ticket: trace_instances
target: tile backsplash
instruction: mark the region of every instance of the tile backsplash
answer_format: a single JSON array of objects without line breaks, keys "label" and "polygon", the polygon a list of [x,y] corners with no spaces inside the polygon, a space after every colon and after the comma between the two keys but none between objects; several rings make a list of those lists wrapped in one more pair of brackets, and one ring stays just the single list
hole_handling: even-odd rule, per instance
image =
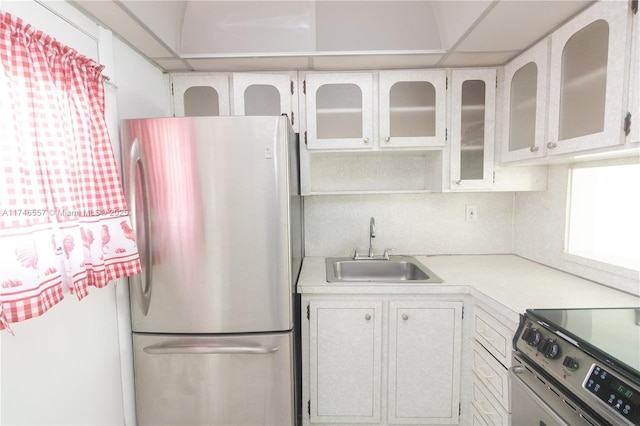
[{"label": "tile backsplash", "polygon": [[[448,254],[489,254],[513,252],[513,216],[514,194],[510,192],[488,193],[467,193],[388,194],[362,195],[326,195],[305,197],[305,222],[306,256],[333,256],[352,255],[357,247],[361,254],[366,252],[369,242],[369,219],[373,216],[376,222],[376,237],[373,241],[374,252],[380,255],[385,248],[395,248],[395,254],[420,254],[425,255]],[[467,222],[466,219],[466,205],[477,205],[477,222]]]}]

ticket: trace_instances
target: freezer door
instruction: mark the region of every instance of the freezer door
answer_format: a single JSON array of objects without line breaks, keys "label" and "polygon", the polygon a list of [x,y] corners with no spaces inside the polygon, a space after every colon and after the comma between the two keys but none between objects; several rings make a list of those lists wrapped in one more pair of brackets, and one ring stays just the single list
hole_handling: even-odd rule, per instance
[{"label": "freezer door", "polygon": [[139,425],[194,425],[222,425],[226,426],[247,425],[262,425],[285,426],[294,424],[294,399],[292,333],[214,337],[200,336],[186,337],[134,334],[133,339],[134,348],[137,416]]},{"label": "freezer door", "polygon": [[286,117],[198,117],[186,118],[124,120],[122,128],[125,186],[130,205],[134,211],[137,238],[145,272],[132,280],[132,323],[134,331],[166,333],[231,333],[291,330],[293,325],[291,302],[292,295],[289,202],[290,197],[288,140],[290,127]]}]

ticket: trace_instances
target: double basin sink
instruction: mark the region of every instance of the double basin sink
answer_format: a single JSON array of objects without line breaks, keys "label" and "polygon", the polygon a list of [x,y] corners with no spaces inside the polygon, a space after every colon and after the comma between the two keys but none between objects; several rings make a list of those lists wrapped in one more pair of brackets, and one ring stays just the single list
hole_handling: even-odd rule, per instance
[{"label": "double basin sink", "polygon": [[328,282],[368,282],[391,283],[443,283],[440,278],[414,258],[410,256],[393,256],[388,259],[359,259],[355,260],[349,257],[330,257],[325,259],[326,267],[326,277]]}]

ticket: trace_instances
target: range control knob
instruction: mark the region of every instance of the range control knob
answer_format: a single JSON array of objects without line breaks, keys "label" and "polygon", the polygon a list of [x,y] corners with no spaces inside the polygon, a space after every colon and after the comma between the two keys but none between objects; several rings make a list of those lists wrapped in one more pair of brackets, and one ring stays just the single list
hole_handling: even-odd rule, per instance
[{"label": "range control knob", "polygon": [[563,365],[569,369],[570,370],[574,371],[578,369],[579,365],[578,361],[574,358],[569,356],[566,356],[563,361]]},{"label": "range control knob", "polygon": [[540,343],[541,339],[541,334],[537,329],[533,328],[527,328],[523,334],[522,339],[526,341],[528,345],[532,346],[536,346]]},{"label": "range control knob", "polygon": [[556,340],[552,339],[547,339],[539,346],[539,351],[547,358],[553,359],[558,357],[560,354],[560,347]]}]

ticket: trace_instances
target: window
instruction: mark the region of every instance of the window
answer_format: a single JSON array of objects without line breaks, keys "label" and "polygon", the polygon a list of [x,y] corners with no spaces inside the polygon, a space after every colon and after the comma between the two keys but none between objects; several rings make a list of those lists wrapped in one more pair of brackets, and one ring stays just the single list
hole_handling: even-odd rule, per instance
[{"label": "window", "polygon": [[632,161],[628,159],[590,164],[586,163],[575,165],[571,173],[568,224],[567,252],[573,255],[634,270],[640,270],[640,165],[637,158]]}]

